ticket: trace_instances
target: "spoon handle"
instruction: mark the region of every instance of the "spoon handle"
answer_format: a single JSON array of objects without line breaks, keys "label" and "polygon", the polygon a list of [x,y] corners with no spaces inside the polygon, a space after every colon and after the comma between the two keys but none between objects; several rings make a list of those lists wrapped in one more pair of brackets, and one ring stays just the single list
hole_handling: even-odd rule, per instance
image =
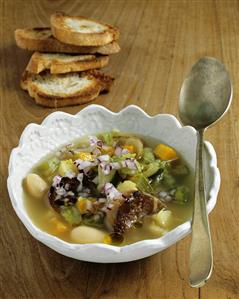
[{"label": "spoon handle", "polygon": [[195,192],[194,205],[192,225],[192,238],[190,250],[190,285],[193,287],[199,287],[203,286],[210,277],[212,272],[213,260],[211,238],[209,225],[208,216],[206,208],[206,202],[204,186],[203,165],[203,136],[204,130],[197,130],[197,152],[196,156],[195,179]]}]

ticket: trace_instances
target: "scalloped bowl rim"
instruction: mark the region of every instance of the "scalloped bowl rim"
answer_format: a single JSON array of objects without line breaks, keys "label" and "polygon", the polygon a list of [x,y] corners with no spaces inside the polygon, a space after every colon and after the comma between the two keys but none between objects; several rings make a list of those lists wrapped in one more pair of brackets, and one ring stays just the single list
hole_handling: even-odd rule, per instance
[{"label": "scalloped bowl rim", "polygon": [[[167,246],[162,249],[165,249],[172,245],[190,233],[191,229],[191,219],[178,226],[163,236],[158,238],[139,241],[128,245],[121,246],[121,247],[105,244],[96,243],[92,244],[77,244],[69,243],[58,238],[43,231],[33,224],[30,217],[25,217],[21,210],[19,210],[16,203],[17,201],[11,181],[14,173],[14,162],[16,154],[21,147],[27,142],[26,137],[30,129],[36,128],[47,127],[49,122],[50,121],[59,115],[74,118],[78,118],[83,112],[85,113],[92,110],[98,109],[103,110],[112,115],[119,115],[133,109],[141,112],[141,114],[148,118],[152,119],[164,116],[170,118],[175,122],[176,127],[181,128],[186,128],[192,132],[195,136],[196,130],[192,127],[188,126],[182,127],[180,123],[174,115],[168,114],[157,114],[153,116],[148,115],[143,109],[135,105],[129,105],[118,112],[114,112],[100,105],[93,104],[86,107],[74,115],[65,112],[57,111],[50,114],[44,119],[40,125],[33,123],[27,125],[21,135],[18,146],[12,150],[9,161],[8,170],[9,174],[7,184],[9,194],[13,208],[20,219],[32,236],[49,247],[59,252],[57,249],[61,246],[65,247],[67,251],[78,251],[82,249],[95,248],[104,249],[113,254],[122,253],[126,251],[134,251],[140,248],[151,247],[151,249],[157,249],[167,241]],[[209,155],[209,166],[213,172],[213,183],[210,192],[210,199],[207,204],[207,210],[209,214],[215,206],[220,185],[220,173],[217,164],[216,154],[212,145],[207,141],[204,142]],[[65,252],[64,255],[71,256],[70,252]],[[175,236],[177,237],[175,241]]]}]

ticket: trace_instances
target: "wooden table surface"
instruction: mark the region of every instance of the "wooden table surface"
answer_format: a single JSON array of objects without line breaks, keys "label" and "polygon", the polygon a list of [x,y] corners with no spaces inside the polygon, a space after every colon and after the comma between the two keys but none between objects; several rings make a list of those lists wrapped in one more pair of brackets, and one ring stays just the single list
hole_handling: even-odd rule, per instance
[{"label": "wooden table surface", "polygon": [[[239,217],[239,174],[238,170],[239,106],[238,100],[239,42],[239,5],[238,1],[222,0],[204,0],[198,1],[170,0],[140,1],[133,0],[97,1],[73,1],[1,0],[0,17],[0,58],[1,62],[0,115],[1,124],[0,137],[0,207],[1,211],[0,288],[0,298],[41,298],[45,299],[52,298],[97,298],[110,299],[139,298],[210,299],[239,298],[239,241],[238,237]],[[205,137],[213,143],[217,152],[222,181],[217,206],[210,216],[214,254],[214,272],[208,284],[200,289],[193,289],[188,286],[188,255],[190,236],[163,252],[139,261],[120,264],[97,264],[77,261],[60,255],[33,239],[15,215],[9,200],[6,184],[8,160],[10,152],[17,144],[23,129],[30,122],[40,123],[52,110],[36,106],[30,99],[28,95],[19,88],[19,79],[31,54],[17,48],[14,41],[13,31],[18,28],[49,25],[49,15],[57,10],[61,10],[71,14],[88,16],[117,25],[121,32],[120,44],[123,49],[120,53],[111,57],[107,70],[116,77],[115,85],[109,94],[100,96],[94,103],[103,105],[117,112],[128,104],[137,104],[150,114],[163,113],[171,113],[177,115],[177,102],[182,81],[193,63],[202,56],[213,56],[221,60],[229,70],[234,88],[234,100],[230,110],[222,121],[208,131]],[[86,106],[77,106],[59,109],[73,114]]]}]

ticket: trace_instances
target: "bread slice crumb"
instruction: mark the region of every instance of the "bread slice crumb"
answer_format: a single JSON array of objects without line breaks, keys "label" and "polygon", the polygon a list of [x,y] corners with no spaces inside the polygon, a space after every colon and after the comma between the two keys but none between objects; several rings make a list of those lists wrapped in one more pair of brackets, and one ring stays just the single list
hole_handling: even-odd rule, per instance
[{"label": "bread slice crumb", "polygon": [[93,100],[103,91],[108,92],[112,84],[114,79],[110,76],[97,72],[87,72],[60,74],[51,74],[47,71],[40,74],[33,74],[26,71],[22,74],[21,87],[29,92],[29,94],[35,101],[39,105],[46,107],[55,108],[68,106],[81,104],[89,102]]}]

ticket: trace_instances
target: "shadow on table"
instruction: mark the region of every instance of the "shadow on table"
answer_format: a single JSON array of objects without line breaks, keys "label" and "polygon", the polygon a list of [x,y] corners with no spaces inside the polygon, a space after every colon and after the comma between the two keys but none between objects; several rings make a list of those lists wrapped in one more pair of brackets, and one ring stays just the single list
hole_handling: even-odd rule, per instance
[{"label": "shadow on table", "polygon": [[[38,242],[39,253],[41,262],[47,275],[48,282],[53,290],[56,286],[61,288],[62,294],[69,293],[69,296],[77,296],[77,298],[99,298],[103,295],[108,295],[110,299],[110,294],[118,295],[119,299],[123,291],[121,288],[130,288],[124,291],[129,294],[135,292],[135,286],[141,289],[140,280],[145,280],[146,270],[147,264],[152,262],[157,268],[154,257],[144,259],[132,262],[112,264],[105,264],[84,262],[65,257],[51,250]],[[161,263],[159,257],[155,256],[157,263]],[[67,294],[64,298],[68,298]]]},{"label": "shadow on table", "polygon": [[4,47],[0,48],[0,56],[2,59],[1,66],[1,70],[3,74],[3,79],[2,86],[4,89],[11,90],[19,90],[19,82],[22,74],[26,67],[30,57],[31,57],[32,52],[20,49],[13,43],[9,44]]},{"label": "shadow on table", "polygon": [[4,100],[6,105],[15,107],[16,101],[18,101],[28,110],[29,108],[31,113],[33,108],[34,111],[41,111],[45,110],[41,106],[35,105],[34,101],[29,97],[28,92],[21,90],[20,83],[21,77],[23,73],[26,68],[31,56],[33,52],[25,50],[18,48],[13,42],[0,49],[1,65],[2,79],[1,86],[2,92],[4,96]]}]

